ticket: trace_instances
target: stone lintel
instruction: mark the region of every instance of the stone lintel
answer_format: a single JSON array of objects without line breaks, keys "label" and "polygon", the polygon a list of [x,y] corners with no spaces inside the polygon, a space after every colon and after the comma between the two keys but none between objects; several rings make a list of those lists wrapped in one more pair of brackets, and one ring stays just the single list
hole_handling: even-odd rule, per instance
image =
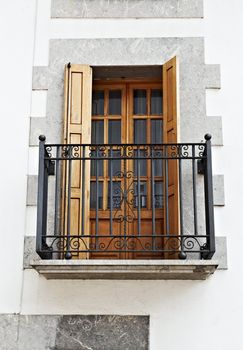
[{"label": "stone lintel", "polygon": [[71,261],[65,260],[43,260],[41,261],[31,263],[32,267],[47,279],[105,279],[128,280],[204,280],[214,273],[218,266],[218,262],[207,260],[144,260],[76,260]]},{"label": "stone lintel", "polygon": [[73,0],[69,1],[65,0],[52,0],[51,15],[52,18],[203,18],[203,0],[87,0]]}]

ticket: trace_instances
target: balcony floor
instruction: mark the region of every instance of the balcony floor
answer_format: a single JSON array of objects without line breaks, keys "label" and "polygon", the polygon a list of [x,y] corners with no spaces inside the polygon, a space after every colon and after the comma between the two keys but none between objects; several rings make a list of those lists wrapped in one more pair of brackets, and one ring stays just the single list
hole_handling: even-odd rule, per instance
[{"label": "balcony floor", "polygon": [[48,279],[104,279],[127,280],[204,280],[214,273],[218,266],[217,261],[213,260],[39,260],[41,261],[31,263],[31,266],[41,275]]}]

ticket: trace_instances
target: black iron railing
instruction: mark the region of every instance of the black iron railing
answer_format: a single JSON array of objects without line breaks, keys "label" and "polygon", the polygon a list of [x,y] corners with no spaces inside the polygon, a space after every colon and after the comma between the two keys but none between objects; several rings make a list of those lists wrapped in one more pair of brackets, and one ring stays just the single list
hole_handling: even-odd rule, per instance
[{"label": "black iron railing", "polygon": [[40,135],[39,158],[37,228],[36,251],[42,259],[98,258],[123,258],[146,259],[176,258],[185,259],[193,254],[194,258],[210,259],[215,251],[211,149],[211,136],[206,134],[205,143],[153,144],[142,145],[130,144],[115,145],[45,144],[45,137]]}]

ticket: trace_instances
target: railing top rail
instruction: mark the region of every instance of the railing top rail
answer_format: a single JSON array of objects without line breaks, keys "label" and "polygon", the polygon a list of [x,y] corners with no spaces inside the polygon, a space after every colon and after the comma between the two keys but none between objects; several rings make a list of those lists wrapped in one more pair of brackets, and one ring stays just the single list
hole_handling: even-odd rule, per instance
[{"label": "railing top rail", "polygon": [[207,143],[205,142],[202,142],[198,143],[138,143],[125,143],[121,144],[117,143],[116,144],[102,143],[79,144],[72,143],[72,144],[55,143],[51,144],[45,144],[46,147],[64,147],[62,146],[69,147],[67,146],[74,147],[127,147],[131,146],[142,147],[146,147],[146,146],[150,147],[169,146],[169,147],[176,146],[176,147],[181,146],[203,146]]},{"label": "railing top rail", "polygon": [[149,144],[135,144],[129,143],[131,144],[45,144],[46,155],[44,159],[63,160],[75,159],[84,160],[99,160],[138,159],[202,159],[206,157],[205,148],[206,150],[206,143],[171,143]]}]

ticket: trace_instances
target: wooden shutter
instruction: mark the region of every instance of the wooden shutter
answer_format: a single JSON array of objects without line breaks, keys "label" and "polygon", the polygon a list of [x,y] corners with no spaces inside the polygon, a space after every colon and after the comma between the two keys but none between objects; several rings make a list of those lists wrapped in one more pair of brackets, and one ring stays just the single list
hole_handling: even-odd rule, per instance
[{"label": "wooden shutter", "polygon": [[[65,68],[64,109],[64,144],[91,144],[91,107],[92,85],[92,71],[91,67],[86,65],[68,64]],[[84,235],[89,234],[89,213],[90,181],[90,161],[85,161],[85,174],[82,174],[82,161],[73,159],[71,171],[71,187],[70,210],[70,235],[81,235],[82,219],[82,207],[84,204]],[[68,231],[67,217],[68,209],[68,188],[69,170],[70,162],[64,162],[63,181],[63,215],[65,235]],[[82,177],[85,176],[85,189],[82,188]],[[84,203],[82,203],[82,191],[84,191]],[[79,254],[78,257],[88,257],[83,254]],[[83,243],[80,239],[79,244]],[[86,155],[88,154],[88,150],[86,150]]]},{"label": "wooden shutter", "polygon": [[[177,61],[176,56],[163,65],[163,100],[164,136],[164,143],[178,143],[178,123],[177,90]],[[178,160],[168,160],[168,213],[167,211],[169,225],[166,230],[166,219],[165,222],[165,232],[168,234],[175,234],[179,233],[179,198],[178,171]],[[168,156],[171,152],[170,147],[168,149]],[[170,243],[174,245],[176,244],[171,239]],[[175,256],[170,256],[166,256],[175,258]],[[169,226],[169,233],[167,231]]]}]

